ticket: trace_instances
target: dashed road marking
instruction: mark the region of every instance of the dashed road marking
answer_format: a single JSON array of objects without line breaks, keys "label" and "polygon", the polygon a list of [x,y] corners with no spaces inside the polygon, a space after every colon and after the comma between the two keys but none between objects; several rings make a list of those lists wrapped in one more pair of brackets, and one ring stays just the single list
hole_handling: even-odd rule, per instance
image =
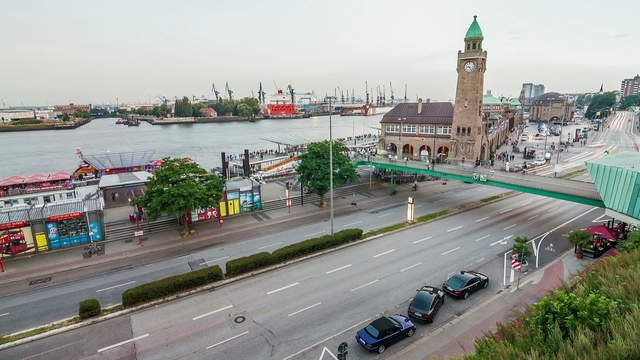
[{"label": "dashed road marking", "polygon": [[464,227],[461,225],[456,227],[446,230],[448,231],[446,232],[452,232],[460,229]]},{"label": "dashed road marking", "polygon": [[145,338],[149,336],[149,333],[143,335],[127,340],[108,346],[97,350],[98,353],[100,353],[128,343],[136,341]]},{"label": "dashed road marking", "polygon": [[353,292],[361,289],[376,283],[380,281],[381,280],[377,279],[375,280],[374,280],[362,285],[355,288],[353,288],[349,291]]},{"label": "dashed road marking", "polygon": [[417,244],[430,239],[432,238],[432,236],[429,236],[424,238],[411,242],[414,244]]},{"label": "dashed road marking", "polygon": [[137,282],[135,281],[130,281],[125,283],[117,285],[116,285],[102,289],[96,290],[96,292],[101,292],[110,290],[116,288],[129,285]]},{"label": "dashed road marking", "polygon": [[242,333],[241,333],[230,338],[217,343],[209,346],[206,349],[208,350],[214,347],[221,345],[225,343],[233,340],[240,337],[248,334],[250,332],[246,331]]},{"label": "dashed road marking", "polygon": [[475,240],[477,242],[485,239],[489,237],[491,235],[489,234],[486,235]]},{"label": "dashed road marking", "polygon": [[456,251],[460,249],[462,247],[458,246],[460,247],[457,247],[453,249],[451,249],[442,253],[441,255],[446,255]]},{"label": "dashed road marking", "polygon": [[270,291],[265,294],[270,295],[287,289],[295,286],[299,285],[299,282],[295,282],[295,283],[290,284],[280,288],[273,290]]},{"label": "dashed road marking", "polygon": [[377,258],[393,252],[397,250],[396,249],[393,249],[386,251],[373,256],[373,258]]},{"label": "dashed road marking", "polygon": [[194,321],[200,319],[214,314],[219,312],[233,308],[233,305],[229,305],[222,308],[197,316],[193,318]]},{"label": "dashed road marking", "polygon": [[408,270],[418,266],[422,264],[422,262],[418,262],[418,263],[412,265],[404,268],[400,270],[400,272],[404,272]]},{"label": "dashed road marking", "polygon": [[323,303],[321,302],[319,302],[312,305],[294,312],[289,314],[288,313],[288,318],[289,317],[293,316],[302,312],[310,309],[320,305]]},{"label": "dashed road marking", "polygon": [[517,226],[519,224],[513,224],[509,226],[504,228],[503,230],[505,230],[505,231],[513,228]]},{"label": "dashed road marking", "polygon": [[485,217],[475,220],[476,224],[478,222],[480,222],[488,219],[490,217]]},{"label": "dashed road marking", "polygon": [[325,273],[325,274],[329,274],[346,269],[352,266],[352,264],[349,264],[347,265],[330,270],[326,272]]}]

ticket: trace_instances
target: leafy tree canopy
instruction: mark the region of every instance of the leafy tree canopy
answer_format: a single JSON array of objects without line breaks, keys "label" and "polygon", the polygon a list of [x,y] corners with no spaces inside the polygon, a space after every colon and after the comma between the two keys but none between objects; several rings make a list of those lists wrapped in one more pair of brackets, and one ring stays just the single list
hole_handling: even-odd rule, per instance
[{"label": "leafy tree canopy", "polygon": [[599,112],[604,116],[608,116],[609,109],[613,107],[616,101],[616,96],[615,92],[607,92],[602,94],[597,94],[593,96],[586,111],[585,116],[588,118],[592,118]]},{"label": "leafy tree canopy", "polygon": [[[328,141],[311,143],[307,149],[306,153],[300,155],[300,162],[296,169],[299,175],[299,179],[300,183],[308,187],[310,192],[317,194],[322,198],[329,190],[330,181],[329,174],[329,153],[330,149]],[[334,186],[341,186],[357,178],[355,167],[350,162],[346,154],[348,148],[343,144],[339,142],[333,142],[333,180]]]},{"label": "leafy tree canopy", "polygon": [[145,208],[149,217],[155,219],[164,214],[173,215],[181,218],[185,226],[185,230],[189,230],[186,218],[191,211],[213,207],[217,207],[224,191],[224,180],[216,175],[209,174],[196,163],[175,158],[164,158],[161,167],[156,170],[153,176],[147,184],[147,189],[145,195],[137,200],[137,204]]},{"label": "leafy tree canopy", "polygon": [[640,95],[631,95],[622,98],[618,109],[625,110],[631,106],[640,106]]},{"label": "leafy tree canopy", "polygon": [[513,252],[519,255],[519,260],[522,261],[526,261],[531,255],[531,249],[527,243],[528,243],[529,239],[526,237],[521,237],[519,236],[514,239],[515,242],[513,246]]}]

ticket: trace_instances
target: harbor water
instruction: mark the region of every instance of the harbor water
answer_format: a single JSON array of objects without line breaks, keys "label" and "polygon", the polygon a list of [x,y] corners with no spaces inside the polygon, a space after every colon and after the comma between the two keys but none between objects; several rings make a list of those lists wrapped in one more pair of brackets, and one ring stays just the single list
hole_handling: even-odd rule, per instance
[{"label": "harbor water", "polygon": [[[277,145],[263,138],[282,139],[293,138],[314,141],[329,139],[329,116],[323,116],[303,119],[278,119],[249,122],[242,121],[236,122],[153,126],[145,122],[141,123],[139,127],[130,127],[115,124],[116,119],[96,119],[88,124],[73,130],[56,130],[13,132],[0,133],[0,143],[3,149],[0,161],[0,177],[66,170],[75,170],[79,162],[75,149],[79,149],[86,154],[109,152],[115,153],[154,150],[158,159],[167,156],[191,157],[207,170],[220,165],[220,151],[238,155],[245,149],[252,151],[268,149],[277,149]],[[332,125],[334,139],[366,134],[377,134],[382,114],[370,116],[332,116]]]}]

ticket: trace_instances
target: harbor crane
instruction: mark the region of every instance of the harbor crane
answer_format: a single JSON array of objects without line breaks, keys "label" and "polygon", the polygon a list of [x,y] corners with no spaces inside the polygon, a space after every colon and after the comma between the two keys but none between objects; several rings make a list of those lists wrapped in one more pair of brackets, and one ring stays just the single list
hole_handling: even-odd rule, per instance
[{"label": "harbor crane", "polygon": [[166,105],[167,104],[169,100],[164,96],[157,96],[157,97],[162,103]]},{"label": "harbor crane", "polygon": [[390,96],[392,106],[394,102],[394,94],[392,86],[392,84],[390,81]]},{"label": "harbor crane", "polygon": [[368,83],[369,82],[365,81],[365,90],[366,100],[366,104],[369,104],[370,99],[369,98],[369,92]]},{"label": "harbor crane", "polygon": [[407,93],[407,84],[405,83],[404,101],[406,103],[408,102]]},{"label": "harbor crane", "polygon": [[265,96],[266,94],[264,90],[263,89],[262,83],[260,82],[258,93],[258,99],[261,104],[264,104],[266,101]]},{"label": "harbor crane", "polygon": [[212,91],[215,97],[217,103],[218,102],[220,101],[220,92],[215,88],[215,84],[213,82],[212,85]]},{"label": "harbor crane", "polygon": [[228,82],[226,82],[225,87],[225,89],[228,95],[230,101],[231,100],[233,99],[233,92],[229,87]]},{"label": "harbor crane", "polygon": [[289,93],[291,97],[291,100],[292,104],[295,104],[295,89],[290,85],[292,84],[288,84],[287,88]]}]

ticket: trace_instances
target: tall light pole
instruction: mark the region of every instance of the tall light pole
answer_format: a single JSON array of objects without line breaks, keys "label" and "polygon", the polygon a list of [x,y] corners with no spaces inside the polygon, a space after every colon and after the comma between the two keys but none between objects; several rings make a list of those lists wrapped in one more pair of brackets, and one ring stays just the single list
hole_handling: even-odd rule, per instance
[{"label": "tall light pole", "polygon": [[332,135],[332,111],[333,113],[332,104],[332,97],[329,97],[329,133],[330,141],[329,146],[330,150],[329,157],[330,165],[329,163],[330,187],[330,233],[332,237],[334,234],[334,211],[333,207],[334,205],[333,200],[334,202],[333,187],[333,165],[332,142],[333,144]]}]

